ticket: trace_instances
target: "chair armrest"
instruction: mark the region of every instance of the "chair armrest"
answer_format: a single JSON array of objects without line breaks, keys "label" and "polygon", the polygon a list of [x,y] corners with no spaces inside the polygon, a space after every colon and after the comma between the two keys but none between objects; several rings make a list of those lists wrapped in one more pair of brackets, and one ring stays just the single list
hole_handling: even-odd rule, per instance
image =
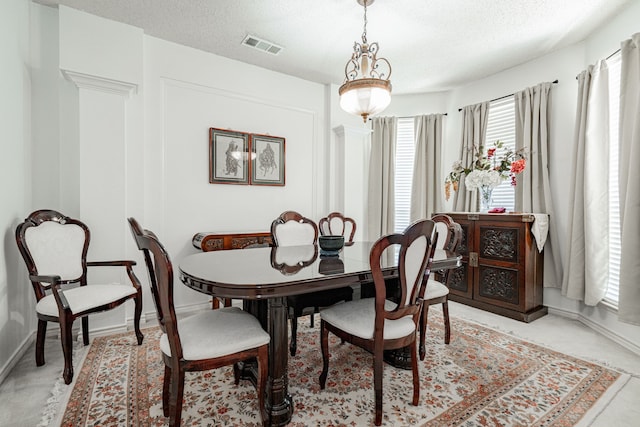
[{"label": "chair armrest", "polygon": [[32,281],[48,283],[52,285],[57,284],[58,284],[60,280],[60,276],[56,275],[29,275],[29,279]]},{"label": "chair armrest", "polygon": [[115,260],[113,261],[88,261],[87,264],[88,267],[93,266],[120,266],[131,267],[135,265],[136,265],[136,261],[130,260]]},{"label": "chair armrest", "polygon": [[140,292],[141,287],[141,283],[135,274],[133,270],[133,266],[137,265],[136,261],[130,260],[115,260],[113,261],[88,261],[86,265],[89,267],[99,266],[97,267],[121,266],[126,267],[127,274],[131,281],[133,286]]},{"label": "chair armrest", "polygon": [[60,276],[56,275],[49,276],[45,275],[29,275],[30,280],[38,282],[50,283],[50,288],[56,302],[58,306],[61,311],[70,311],[70,307],[62,289],[60,289]]}]

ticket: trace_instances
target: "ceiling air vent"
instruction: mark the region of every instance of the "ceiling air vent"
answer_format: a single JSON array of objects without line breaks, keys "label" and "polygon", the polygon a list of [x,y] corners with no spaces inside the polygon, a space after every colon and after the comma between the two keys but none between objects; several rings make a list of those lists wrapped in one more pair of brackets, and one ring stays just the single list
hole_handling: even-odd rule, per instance
[{"label": "ceiling air vent", "polygon": [[273,43],[248,34],[242,42],[243,45],[271,54],[276,55],[280,53],[283,48]]}]

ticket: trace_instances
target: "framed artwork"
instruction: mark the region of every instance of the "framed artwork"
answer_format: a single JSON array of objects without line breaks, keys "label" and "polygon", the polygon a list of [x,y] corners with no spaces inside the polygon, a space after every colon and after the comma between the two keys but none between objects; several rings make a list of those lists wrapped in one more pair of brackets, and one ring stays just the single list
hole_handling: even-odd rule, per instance
[{"label": "framed artwork", "polygon": [[223,184],[249,184],[250,169],[249,156],[249,134],[235,131],[214,128],[210,128],[209,157],[210,162],[209,175],[209,182]]},{"label": "framed artwork", "polygon": [[251,185],[285,186],[285,138],[267,135],[251,134]]}]

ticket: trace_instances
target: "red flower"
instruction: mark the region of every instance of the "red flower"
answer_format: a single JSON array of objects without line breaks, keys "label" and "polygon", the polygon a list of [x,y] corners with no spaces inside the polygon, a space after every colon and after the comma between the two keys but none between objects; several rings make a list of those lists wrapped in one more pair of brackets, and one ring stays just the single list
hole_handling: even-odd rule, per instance
[{"label": "red flower", "polygon": [[496,149],[495,147],[493,148],[489,148],[487,151],[487,158],[489,159],[493,157],[495,153]]},{"label": "red flower", "polygon": [[511,164],[511,172],[515,174],[521,173],[525,168],[526,166],[526,160],[523,158],[516,160]]}]

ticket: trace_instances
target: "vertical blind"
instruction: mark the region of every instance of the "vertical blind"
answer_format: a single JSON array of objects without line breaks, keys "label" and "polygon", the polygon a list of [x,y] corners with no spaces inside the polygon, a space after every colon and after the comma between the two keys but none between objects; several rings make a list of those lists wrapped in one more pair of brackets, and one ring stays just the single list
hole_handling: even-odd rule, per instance
[{"label": "vertical blind", "polygon": [[410,224],[410,212],[413,166],[415,152],[414,129],[414,117],[398,118],[397,127],[395,185],[395,218],[394,231],[398,233],[403,231]]},{"label": "vertical blind", "polygon": [[609,71],[609,129],[610,135],[609,182],[609,277],[607,289],[604,299],[609,303],[617,306],[619,299],[619,276],[621,252],[620,225],[620,210],[618,184],[619,113],[620,97],[621,54],[618,52],[606,60]]},{"label": "vertical blind", "polygon": [[[487,119],[486,138],[486,145],[484,148],[484,154],[497,141],[501,141],[504,145],[502,148],[496,151],[496,155],[501,158],[508,149],[515,151],[515,104],[514,95],[490,102],[489,110]],[[504,207],[507,212],[515,211],[515,192],[510,180],[506,180],[493,189],[491,206],[496,207]]]}]

